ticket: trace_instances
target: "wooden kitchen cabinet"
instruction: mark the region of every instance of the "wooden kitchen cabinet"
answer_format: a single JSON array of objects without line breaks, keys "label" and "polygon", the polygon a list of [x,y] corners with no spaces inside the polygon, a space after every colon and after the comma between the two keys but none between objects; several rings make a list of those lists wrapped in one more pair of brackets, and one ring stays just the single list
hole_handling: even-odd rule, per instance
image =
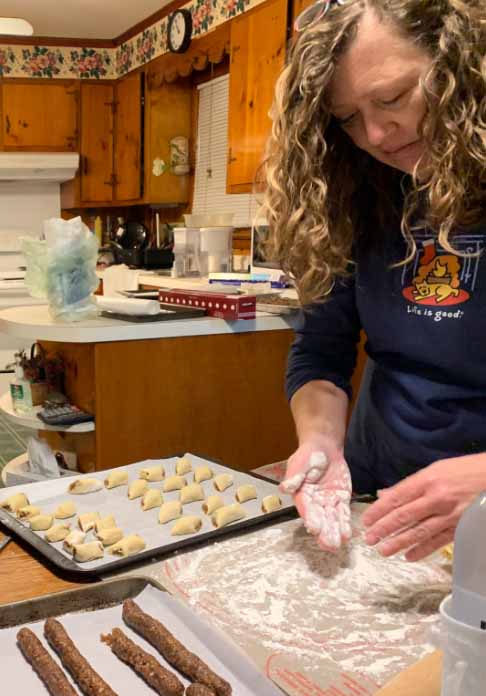
[{"label": "wooden kitchen cabinet", "polygon": [[139,72],[130,75],[114,83],[81,83],[81,125],[80,150],[81,164],[79,173],[75,180],[62,185],[62,208],[93,207],[97,205],[121,205],[141,202],[142,192],[142,167],[143,133],[142,123],[144,115],[143,100],[143,73]]},{"label": "wooden kitchen cabinet", "polygon": [[81,160],[80,183],[80,196],[83,201],[103,202],[112,198],[113,192],[113,142],[114,120],[113,104],[114,100],[114,88],[112,84],[81,83],[81,139],[80,154]]},{"label": "wooden kitchen cabinet", "polygon": [[79,82],[58,80],[50,82],[43,80],[15,80],[1,82],[2,116],[2,145],[4,150],[37,151],[78,151],[79,90]]},{"label": "wooden kitchen cabinet", "polygon": [[[181,79],[171,83],[164,82],[159,86],[148,88],[146,102],[147,107],[146,124],[146,168],[145,175],[146,189],[145,198],[147,202],[154,203],[161,202],[165,203],[184,204],[189,201],[191,179],[189,174],[183,175],[174,174],[170,166],[170,139],[179,136],[184,136],[190,139],[192,133],[191,129],[192,99],[193,91],[190,81]],[[154,167],[154,163],[158,158],[167,165],[162,174]]]},{"label": "wooden kitchen cabinet", "polygon": [[229,193],[251,192],[257,170],[262,160],[266,141],[270,132],[271,121],[268,115],[273,99],[275,84],[284,64],[287,32],[287,0],[270,0],[250,11],[242,14],[231,21],[230,85],[229,100],[227,188]]}]

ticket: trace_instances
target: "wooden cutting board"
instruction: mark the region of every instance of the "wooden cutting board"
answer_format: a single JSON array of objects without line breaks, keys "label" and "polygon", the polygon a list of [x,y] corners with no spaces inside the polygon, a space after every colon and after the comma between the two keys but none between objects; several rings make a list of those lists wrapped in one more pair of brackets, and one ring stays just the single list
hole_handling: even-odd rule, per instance
[{"label": "wooden cutting board", "polygon": [[440,696],[441,683],[442,654],[439,650],[424,658],[401,673],[378,692],[374,696]]}]

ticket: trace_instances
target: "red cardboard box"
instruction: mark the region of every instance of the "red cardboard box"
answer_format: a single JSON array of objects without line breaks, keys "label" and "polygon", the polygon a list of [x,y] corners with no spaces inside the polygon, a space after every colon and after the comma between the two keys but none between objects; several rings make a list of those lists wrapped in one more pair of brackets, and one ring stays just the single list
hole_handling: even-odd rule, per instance
[{"label": "red cardboard box", "polygon": [[159,289],[159,301],[163,303],[179,305],[190,307],[202,308],[206,310],[208,316],[222,318],[227,320],[250,319],[255,318],[256,306],[256,295],[241,295],[207,292],[194,290],[172,289],[173,290]]}]

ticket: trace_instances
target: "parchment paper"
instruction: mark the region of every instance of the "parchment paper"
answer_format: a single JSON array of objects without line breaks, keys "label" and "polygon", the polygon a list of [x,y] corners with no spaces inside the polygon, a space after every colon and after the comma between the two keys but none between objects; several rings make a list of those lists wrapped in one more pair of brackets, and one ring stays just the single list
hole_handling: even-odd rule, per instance
[{"label": "parchment paper", "polygon": [[[256,669],[244,654],[220,632],[202,621],[187,607],[167,593],[148,586],[135,600],[143,610],[157,618],[189,649],[198,655],[216,672],[231,683],[234,696],[282,696],[282,692],[261,674]],[[108,633],[115,627],[119,627],[142,648],[154,656],[166,668],[175,671],[152,646],[125,625],[121,617],[123,607],[118,606],[91,612],[64,615],[59,619],[78,648],[91,665],[119,696],[130,696],[154,693],[136,673],[117,658],[106,644],[101,642],[100,635]],[[17,628],[0,630],[0,647],[3,693],[14,693],[20,696],[42,696],[48,693],[45,687],[21,653],[16,644]],[[61,664],[55,652],[51,649],[43,635],[44,621],[29,625],[55,660]],[[177,677],[186,685],[190,683],[177,673]]]},{"label": "parchment paper", "polygon": [[[69,478],[69,480],[61,479],[11,487],[2,492],[0,502],[17,492],[24,492],[28,497],[31,504],[38,505],[43,513],[53,513],[59,503],[70,500],[76,505],[78,515],[90,512],[99,512],[101,516],[113,514],[118,527],[122,528],[126,536],[135,533],[139,534],[145,541],[147,550],[163,551],[164,547],[189,538],[188,536],[172,536],[170,532],[175,521],[162,525],[158,523],[159,507],[143,512],[141,506],[141,498],[129,500],[127,494],[128,489],[127,485],[108,490],[104,488],[97,492],[80,495],[67,494],[68,485],[77,479]],[[206,496],[216,494],[222,495],[226,505],[235,502],[235,490],[241,485],[248,483],[255,484],[259,498],[242,504],[247,514],[246,520],[258,517],[263,519],[267,516],[261,510],[261,503],[264,496],[278,493],[283,503],[283,509],[290,509],[293,505],[291,497],[279,493],[276,485],[251,476],[245,473],[233,470],[192,454],[186,454],[192,463],[193,470],[199,466],[208,465],[213,471],[215,476],[222,473],[231,473],[234,478],[234,484],[220,494],[214,487],[213,479],[201,483]],[[138,478],[138,473],[140,469],[160,463],[164,465],[167,477],[175,474],[175,467],[178,457],[157,460],[146,460],[116,469],[129,471],[129,483]],[[183,506],[183,515],[198,515],[203,523],[200,531],[189,536],[194,539],[215,530],[209,517],[202,512],[202,500]],[[111,555],[107,549],[103,558],[78,565],[84,569],[109,568],[110,563],[116,562],[120,557]],[[112,469],[105,471],[82,475],[76,478],[96,478],[103,481]],[[164,502],[179,499],[180,490],[162,494]],[[50,545],[67,558],[72,558],[62,547],[62,542]],[[149,487],[162,490],[163,482],[148,482]],[[78,529],[76,517],[61,521],[71,522],[72,529]],[[44,540],[45,532],[34,532],[41,541],[42,545],[47,544]],[[90,532],[85,539],[85,543],[96,540],[94,532]],[[193,472],[185,476],[188,484],[193,483]],[[226,529],[230,530],[233,525],[229,525]]]}]

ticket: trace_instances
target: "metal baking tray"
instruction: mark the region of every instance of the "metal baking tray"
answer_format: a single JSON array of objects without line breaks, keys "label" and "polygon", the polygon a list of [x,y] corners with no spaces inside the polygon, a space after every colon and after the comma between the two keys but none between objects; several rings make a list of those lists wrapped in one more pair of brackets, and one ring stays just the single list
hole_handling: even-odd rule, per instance
[{"label": "metal baking tray", "polygon": [[[236,487],[245,483],[254,483],[259,493],[258,499],[243,504],[249,516],[242,520],[219,529],[212,527],[208,518],[200,512],[201,501],[184,506],[184,514],[198,514],[203,520],[203,527],[199,532],[187,537],[170,537],[171,523],[159,526],[157,518],[158,508],[142,513],[139,499],[128,501],[125,486],[107,492],[104,488],[99,492],[74,496],[66,494],[67,486],[74,479],[53,479],[39,483],[24,484],[2,490],[1,501],[18,492],[24,492],[32,503],[39,505],[44,511],[49,512],[62,500],[70,499],[76,504],[78,512],[98,511],[101,515],[112,514],[126,533],[140,533],[147,543],[148,549],[130,556],[118,558],[107,554],[101,559],[84,563],[75,562],[62,548],[62,543],[54,544],[48,543],[39,532],[31,531],[29,527],[4,510],[0,508],[0,523],[20,537],[39,553],[63,571],[96,578],[102,575],[132,565],[146,562],[155,557],[167,556],[184,549],[208,543],[220,537],[245,532],[255,526],[296,517],[297,513],[290,496],[279,493],[284,505],[280,510],[270,513],[262,513],[259,509],[263,495],[278,493],[275,483],[263,477],[230,469],[211,459],[189,454],[194,466],[209,464],[216,474],[225,472],[233,474],[235,481],[234,486],[220,494],[227,504],[234,501]],[[161,461],[172,474],[169,463],[176,463],[178,456],[161,460],[147,460],[122,467],[132,473],[130,481],[136,478],[139,469]],[[78,476],[104,479],[111,469]],[[215,493],[210,480],[202,483],[206,493]],[[164,494],[164,501],[170,501],[177,497],[178,491]],[[156,533],[157,540],[155,544],[150,545],[149,540]],[[86,541],[95,540],[91,533]],[[125,526],[124,519],[128,514],[129,521]],[[151,488],[162,484],[150,483]],[[107,497],[112,498],[105,508]],[[76,522],[77,517],[66,521]]]},{"label": "metal baking tray", "polygon": [[[222,632],[197,616],[191,608],[169,595],[159,583],[147,577],[134,576],[97,583],[78,589],[61,592],[30,600],[0,606],[0,648],[2,656],[2,681],[8,694],[16,684],[16,693],[47,694],[47,690],[20,653],[15,640],[17,628],[27,624],[41,640],[48,652],[53,653],[42,635],[43,626],[38,623],[50,617],[62,617],[63,624],[83,655],[120,696],[151,693],[151,689],[130,668],[113,656],[108,647],[102,645],[99,636],[118,625],[138,644],[164,664],[164,660],[155,649],[123,623],[120,605],[128,598],[137,599],[143,609],[159,620],[184,644],[203,659],[218,673],[232,683],[234,696],[282,696],[282,691],[259,671],[240,648]],[[178,674],[182,682],[187,681]]]},{"label": "metal baking tray", "polygon": [[176,306],[166,303],[160,303],[161,311],[159,314],[149,315],[131,315],[105,310],[101,311],[101,316],[117,320],[134,323],[143,323],[178,320],[181,319],[200,318],[207,314],[205,309],[192,307]]}]

